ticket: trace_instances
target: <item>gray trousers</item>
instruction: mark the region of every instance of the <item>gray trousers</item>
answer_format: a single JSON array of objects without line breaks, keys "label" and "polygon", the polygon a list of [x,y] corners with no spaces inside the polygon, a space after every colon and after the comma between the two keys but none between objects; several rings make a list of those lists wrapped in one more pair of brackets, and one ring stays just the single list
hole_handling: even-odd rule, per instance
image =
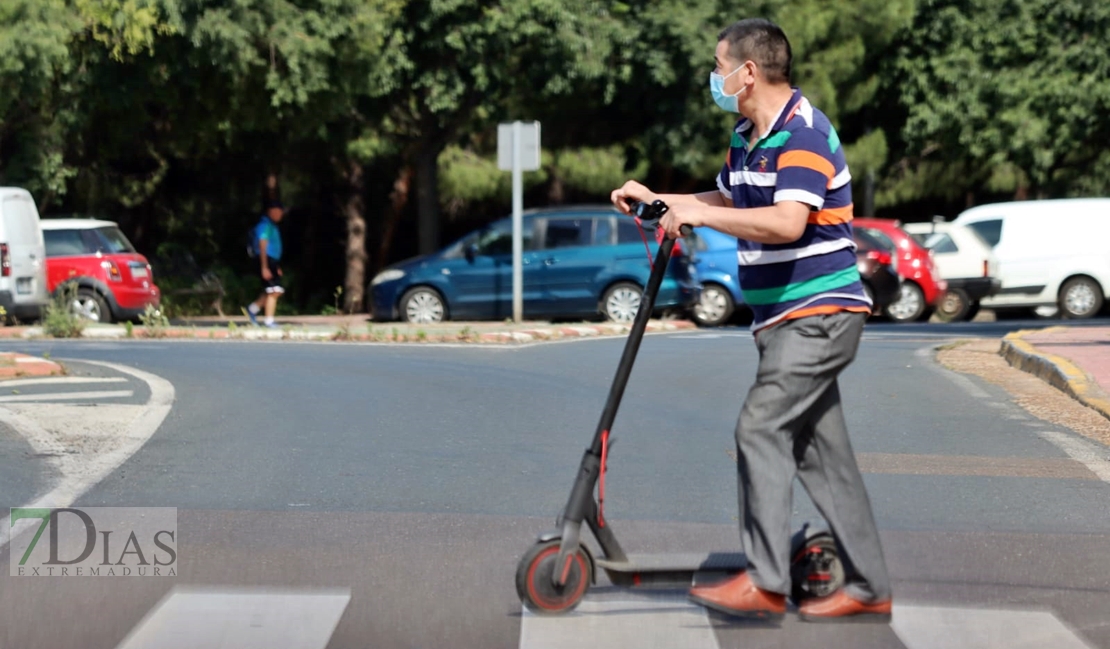
[{"label": "gray trousers", "polygon": [[866,316],[859,313],[843,312],[789,320],[757,332],[756,343],[760,356],[757,378],[746,399],[736,429],[738,456],[738,486],[743,550],[747,556],[749,577],[762,589],[784,594],[790,593],[790,529],[794,477],[798,477],[836,537],[845,571],[847,592],[860,601],[884,600],[891,596],[888,574],[870,504],[849,440],[838,387],[837,375],[855,358]]}]

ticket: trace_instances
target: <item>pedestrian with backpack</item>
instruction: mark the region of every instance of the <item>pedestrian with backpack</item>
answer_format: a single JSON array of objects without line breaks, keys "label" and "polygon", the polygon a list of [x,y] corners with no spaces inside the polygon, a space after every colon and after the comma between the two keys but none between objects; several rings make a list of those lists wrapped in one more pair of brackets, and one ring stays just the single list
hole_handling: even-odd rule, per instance
[{"label": "pedestrian with backpack", "polygon": [[278,226],[283,218],[284,208],[279,202],[270,202],[267,206],[257,225],[252,230],[252,241],[249,250],[254,258],[258,260],[263,291],[258,298],[247,307],[246,312],[252,324],[259,325],[257,314],[264,312],[264,327],[276,327],[274,320],[278,298],[285,292],[280,280],[283,274],[280,263],[282,255],[282,242],[280,230]]}]

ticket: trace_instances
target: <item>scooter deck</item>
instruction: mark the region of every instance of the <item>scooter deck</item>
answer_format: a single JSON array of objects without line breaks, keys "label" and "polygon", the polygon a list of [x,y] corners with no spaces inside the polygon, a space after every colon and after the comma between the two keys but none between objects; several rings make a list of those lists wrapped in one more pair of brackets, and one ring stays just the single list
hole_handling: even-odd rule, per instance
[{"label": "scooter deck", "polygon": [[705,554],[630,554],[627,561],[614,561],[603,559],[596,559],[595,564],[605,571],[610,580],[617,586],[653,586],[657,587],[678,586],[689,586],[695,574],[702,573],[733,573],[741,571],[747,564],[746,558],[742,552],[720,552]]}]

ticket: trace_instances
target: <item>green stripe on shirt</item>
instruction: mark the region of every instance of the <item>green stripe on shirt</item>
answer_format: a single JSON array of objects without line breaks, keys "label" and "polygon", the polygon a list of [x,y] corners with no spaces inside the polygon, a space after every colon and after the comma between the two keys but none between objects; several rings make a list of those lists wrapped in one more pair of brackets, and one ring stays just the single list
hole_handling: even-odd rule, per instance
[{"label": "green stripe on shirt", "polygon": [[774,148],[783,146],[789,140],[792,135],[792,133],[788,131],[780,131],[764,139],[758,144],[757,148]]},{"label": "green stripe on shirt", "polygon": [[830,153],[835,153],[840,146],[841,142],[835,128],[831,128],[828,138],[828,142],[830,149]]},{"label": "green stripe on shirt", "polygon": [[766,305],[791,301],[815,295],[852,284],[860,279],[857,267],[853,265],[840,271],[808,280],[779,287],[760,289],[743,289],[743,296],[746,303],[753,305]]}]

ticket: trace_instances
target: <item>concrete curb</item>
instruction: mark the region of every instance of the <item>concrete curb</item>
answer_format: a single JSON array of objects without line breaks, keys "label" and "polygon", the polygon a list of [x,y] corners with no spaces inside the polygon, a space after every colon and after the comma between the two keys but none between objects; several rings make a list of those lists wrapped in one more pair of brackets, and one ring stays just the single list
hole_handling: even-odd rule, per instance
[{"label": "concrete curb", "polygon": [[[204,340],[305,341],[362,342],[426,344],[451,343],[492,344],[516,344],[589,337],[622,336],[630,331],[630,325],[607,323],[580,325],[550,325],[527,328],[486,331],[475,330],[461,322],[457,329],[447,331],[385,325],[373,326],[363,331],[356,331],[349,327],[300,327],[287,325],[276,330],[251,326],[219,327],[169,327],[152,332],[141,326],[132,326],[129,337],[127,328],[122,326],[107,326],[87,327],[81,334],[82,339],[141,340]],[[648,322],[647,333],[667,332],[696,329],[698,325],[686,320],[657,320]],[[0,338],[39,339],[51,338],[44,334],[41,327],[25,327],[0,329]]]},{"label": "concrete curb", "polygon": [[1025,335],[1050,330],[1024,330],[1011,333],[1003,339],[999,353],[1011,366],[1034,375],[1110,419],[1110,398],[1096,382],[1075,364],[1063,357],[1038,351],[1035,346],[1024,339]]}]

